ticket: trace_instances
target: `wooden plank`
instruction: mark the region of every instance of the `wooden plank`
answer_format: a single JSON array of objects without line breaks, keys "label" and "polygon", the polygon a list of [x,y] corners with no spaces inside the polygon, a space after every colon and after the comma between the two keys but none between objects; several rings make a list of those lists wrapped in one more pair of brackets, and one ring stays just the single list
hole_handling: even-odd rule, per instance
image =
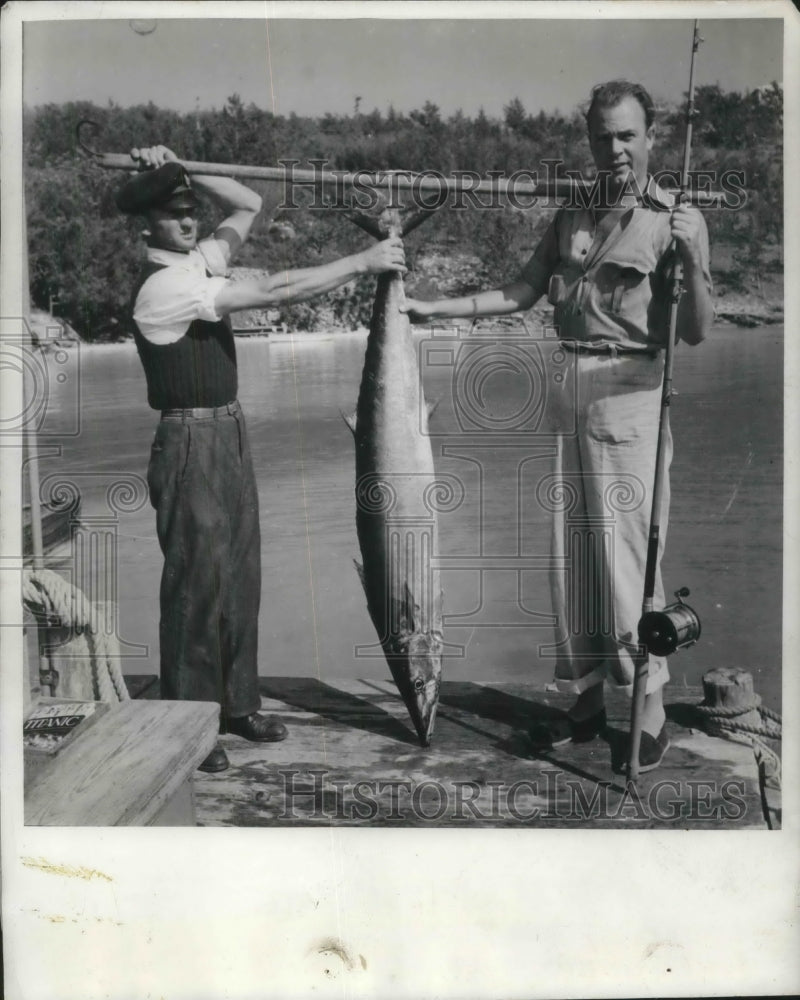
[{"label": "wooden plank", "polygon": [[194,795],[194,778],[190,775],[175,793],[149,822],[149,826],[169,827],[180,826],[196,826],[196,813]]},{"label": "wooden plank", "polygon": [[25,789],[25,823],[31,825],[111,826],[147,824],[153,820],[187,780],[214,745],[218,729],[219,705],[207,702],[126,701],[115,706],[82,737],[65,749],[52,766]]},{"label": "wooden plank", "polygon": [[284,743],[259,745],[229,736],[221,738],[233,766],[217,775],[198,774],[196,784],[198,824],[230,826],[404,826],[718,829],[766,828],[752,748],[710,737],[700,731],[700,719],[691,709],[703,699],[699,688],[668,688],[666,700],[671,747],[661,767],[640,777],[635,798],[626,788],[623,774],[631,702],[625,696],[608,692],[609,730],[605,737],[548,753],[535,753],[525,735],[531,721],[567,709],[572,697],[518,683],[443,682],[432,748],[421,749],[392,680],[318,680],[310,678],[261,678],[263,709],[283,715],[290,733]]}]

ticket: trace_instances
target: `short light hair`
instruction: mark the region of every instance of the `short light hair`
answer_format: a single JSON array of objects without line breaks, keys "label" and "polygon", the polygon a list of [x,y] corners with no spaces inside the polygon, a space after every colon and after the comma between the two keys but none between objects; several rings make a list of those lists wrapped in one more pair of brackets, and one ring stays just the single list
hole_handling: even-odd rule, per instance
[{"label": "short light hair", "polygon": [[595,109],[615,107],[626,98],[632,97],[639,103],[643,110],[647,130],[653,125],[656,115],[655,105],[647,90],[642,85],[623,80],[613,80],[596,86],[592,89],[590,102],[586,115],[587,126],[590,125],[592,113]]}]

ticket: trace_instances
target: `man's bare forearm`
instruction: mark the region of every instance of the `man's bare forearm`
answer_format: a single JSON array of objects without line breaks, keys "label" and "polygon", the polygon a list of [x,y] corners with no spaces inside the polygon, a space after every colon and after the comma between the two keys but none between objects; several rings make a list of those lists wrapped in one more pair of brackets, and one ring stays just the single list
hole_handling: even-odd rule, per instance
[{"label": "man's bare forearm", "polygon": [[705,276],[709,256],[707,228],[700,212],[694,207],[679,204],[673,211],[670,222],[672,235],[675,240],[683,265],[683,294],[679,303],[677,320],[679,338],[691,345],[696,345],[703,341],[713,324],[714,310]]},{"label": "man's bare forearm", "polygon": [[240,282],[228,282],[220,291],[215,301],[215,307],[219,315],[226,315],[239,310],[296,303],[330,291],[364,274],[388,271],[405,272],[402,242],[395,237],[371,246],[366,250],[317,267],[291,270]]},{"label": "man's bare forearm", "polygon": [[216,239],[221,242],[227,260],[234,256],[240,247],[247,239],[262,207],[262,199],[256,192],[230,178],[197,175],[193,178],[196,189],[209,197],[224,214],[225,218],[217,227],[214,234]]},{"label": "man's bare forearm", "polygon": [[507,314],[528,309],[535,303],[536,294],[533,288],[525,282],[515,282],[499,288],[467,296],[450,299],[440,299],[426,302],[410,299],[408,305],[408,312],[415,318],[468,318]]},{"label": "man's bare forearm", "polygon": [[317,268],[309,268],[280,272],[264,279],[262,285],[268,304],[287,304],[301,301],[333,290],[343,284],[366,273],[358,255],[354,255]]},{"label": "man's bare forearm", "polygon": [[254,191],[231,178],[205,175],[193,175],[192,182],[197,189],[211,198],[224,213],[246,212],[256,215],[261,211],[262,198]]},{"label": "man's bare forearm", "polygon": [[693,346],[702,342],[710,331],[714,317],[714,309],[701,266],[690,266],[685,268],[683,278],[684,290],[679,304],[677,323],[680,339]]}]

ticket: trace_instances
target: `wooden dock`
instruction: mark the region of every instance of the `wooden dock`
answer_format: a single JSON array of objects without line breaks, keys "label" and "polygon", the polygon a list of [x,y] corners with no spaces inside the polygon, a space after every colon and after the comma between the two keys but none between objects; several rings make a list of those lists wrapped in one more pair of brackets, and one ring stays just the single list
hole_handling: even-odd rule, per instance
[{"label": "wooden dock", "polygon": [[609,695],[607,733],[589,743],[536,754],[525,735],[530,722],[567,709],[572,697],[518,683],[443,681],[433,746],[421,749],[392,680],[319,680],[311,678],[261,678],[262,710],[280,714],[289,728],[289,737],[279,744],[254,744],[233,736],[221,737],[232,765],[220,774],[195,774],[196,817],[200,826],[269,827],[316,826],[515,828],[770,829],[780,825],[779,793],[764,790],[752,745],[706,736],[694,707],[702,701],[701,688],[667,687],[665,698],[671,747],[661,767],[640,777],[635,792],[626,787],[623,773],[630,704],[623,695]]}]

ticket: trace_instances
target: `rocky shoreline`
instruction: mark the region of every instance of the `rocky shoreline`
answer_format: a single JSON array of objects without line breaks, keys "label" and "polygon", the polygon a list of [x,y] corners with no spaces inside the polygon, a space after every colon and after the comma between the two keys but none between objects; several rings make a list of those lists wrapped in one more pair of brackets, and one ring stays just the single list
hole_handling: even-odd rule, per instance
[{"label": "rocky shoreline", "polygon": [[745,296],[729,295],[724,295],[715,298],[715,323],[725,323],[750,328],[765,325],[779,324],[784,322],[784,308],[782,295],[777,301],[766,301]]},{"label": "rocky shoreline", "polygon": [[[714,276],[715,323],[747,328],[780,324],[784,321],[783,281],[779,276],[762,283],[760,291],[733,291],[725,286],[725,277],[721,275],[719,280]],[[324,330],[329,333],[349,332],[349,328],[343,326],[335,320],[331,311],[322,307],[314,330],[291,330],[282,320],[279,309],[253,310],[232,315],[235,334],[257,337],[279,332],[285,334],[290,332],[299,336]],[[61,318],[52,316],[41,310],[33,310],[31,318],[31,335],[34,343],[45,348],[67,346],[70,342],[114,344],[132,342],[132,336],[121,336],[115,340],[85,341]],[[533,307],[526,316],[529,324],[546,325],[551,321],[552,308],[543,300]],[[437,290],[419,297],[430,298],[438,294],[448,296],[460,293],[447,287],[448,281],[439,279]],[[507,317],[496,321],[501,325],[520,326],[518,318]],[[234,269],[233,279],[250,276],[252,269]],[[448,322],[435,325],[450,326],[454,324]]]}]

